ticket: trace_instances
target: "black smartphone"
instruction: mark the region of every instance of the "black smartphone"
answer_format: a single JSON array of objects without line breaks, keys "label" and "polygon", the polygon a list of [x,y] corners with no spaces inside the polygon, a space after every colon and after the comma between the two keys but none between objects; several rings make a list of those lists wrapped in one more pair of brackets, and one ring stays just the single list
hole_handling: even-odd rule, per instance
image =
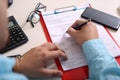
[{"label": "black smartphone", "polygon": [[120,26],[120,18],[113,16],[109,14],[95,9],[88,7],[87,7],[83,13],[82,12],[81,17],[88,19],[90,19],[95,22],[103,25],[112,29],[117,30],[118,30],[118,29]]}]

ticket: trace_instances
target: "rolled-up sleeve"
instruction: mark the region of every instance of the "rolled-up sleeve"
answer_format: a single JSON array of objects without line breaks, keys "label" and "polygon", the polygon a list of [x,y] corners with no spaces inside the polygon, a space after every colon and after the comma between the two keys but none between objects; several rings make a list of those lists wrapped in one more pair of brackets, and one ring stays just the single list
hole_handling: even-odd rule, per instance
[{"label": "rolled-up sleeve", "polygon": [[95,40],[90,40],[85,42],[82,46],[84,52],[88,63],[89,71],[89,79],[92,80],[120,80],[120,68],[115,59],[110,55],[103,42],[101,39],[93,39]]}]

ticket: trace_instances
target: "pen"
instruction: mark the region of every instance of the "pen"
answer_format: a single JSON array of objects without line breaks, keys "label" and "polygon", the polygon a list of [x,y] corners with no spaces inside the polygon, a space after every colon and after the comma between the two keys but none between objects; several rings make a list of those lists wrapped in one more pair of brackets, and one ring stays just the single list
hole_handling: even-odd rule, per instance
[{"label": "pen", "polygon": [[18,57],[22,55],[18,54],[17,55],[7,56],[8,57]]},{"label": "pen", "polygon": [[87,23],[91,21],[91,19],[88,19],[88,20],[81,24],[74,27],[72,27],[76,30],[80,30],[82,27],[83,26],[87,24]]}]

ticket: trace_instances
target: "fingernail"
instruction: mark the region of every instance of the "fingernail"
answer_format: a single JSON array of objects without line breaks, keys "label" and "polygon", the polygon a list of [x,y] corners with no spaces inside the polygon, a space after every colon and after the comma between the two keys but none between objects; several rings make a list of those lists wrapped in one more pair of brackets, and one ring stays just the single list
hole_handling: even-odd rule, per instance
[{"label": "fingernail", "polygon": [[63,73],[61,71],[57,73],[56,76],[61,77],[62,77]]},{"label": "fingernail", "polygon": [[68,58],[65,53],[65,51],[61,50],[63,51],[65,55],[63,56],[65,56],[64,59],[67,60]]},{"label": "fingernail", "polygon": [[68,58],[69,57],[65,56],[64,60],[67,60]]}]

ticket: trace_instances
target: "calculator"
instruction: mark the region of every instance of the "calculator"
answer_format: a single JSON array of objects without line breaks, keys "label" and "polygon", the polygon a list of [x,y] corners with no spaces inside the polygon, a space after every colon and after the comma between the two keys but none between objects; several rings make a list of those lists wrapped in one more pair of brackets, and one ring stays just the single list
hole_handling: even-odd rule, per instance
[{"label": "calculator", "polygon": [[28,40],[27,36],[26,35],[19,25],[18,24],[15,18],[13,17],[15,16],[11,16],[7,19],[9,19],[8,30],[9,28],[9,41],[6,47],[5,49],[4,47],[4,49],[0,51],[0,53],[4,53],[17,47],[27,42]]}]

